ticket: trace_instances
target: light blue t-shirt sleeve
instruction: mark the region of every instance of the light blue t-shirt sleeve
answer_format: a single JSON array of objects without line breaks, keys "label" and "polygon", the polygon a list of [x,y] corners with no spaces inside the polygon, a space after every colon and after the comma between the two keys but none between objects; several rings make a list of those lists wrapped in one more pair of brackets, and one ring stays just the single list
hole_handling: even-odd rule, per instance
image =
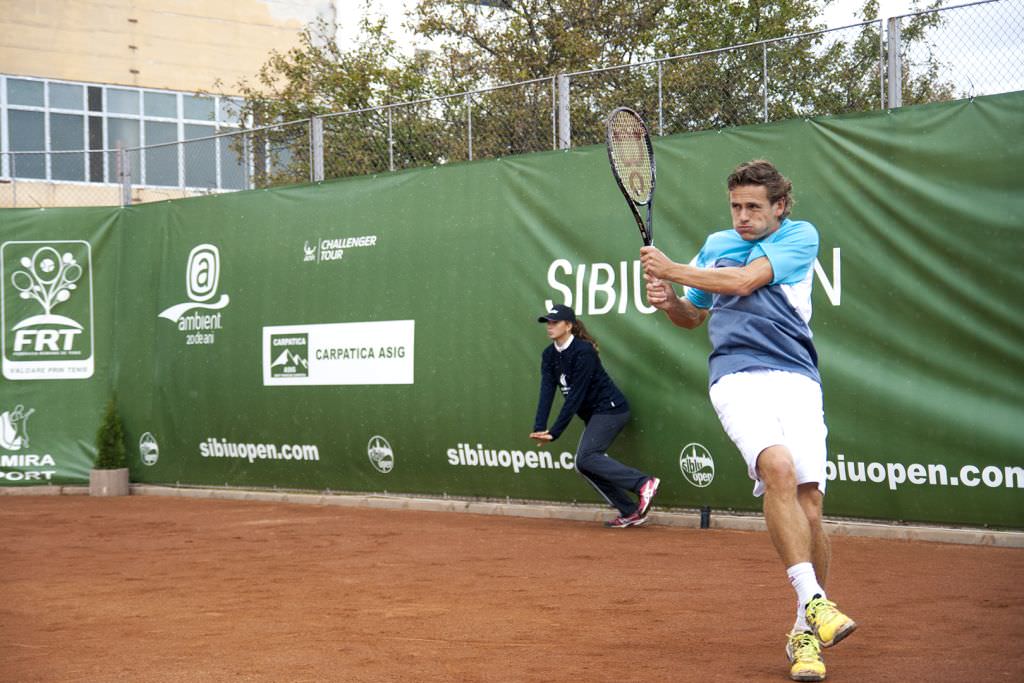
[{"label": "light blue t-shirt sleeve", "polygon": [[792,221],[787,219],[783,226],[775,233],[764,239],[753,248],[747,261],[748,263],[762,256],[767,257],[772,265],[773,273],[772,285],[800,283],[806,276],[808,269],[812,267],[818,251],[819,239],[817,231],[811,223],[804,221]]},{"label": "light blue t-shirt sleeve", "polygon": [[[684,295],[696,308],[711,309],[713,301],[711,294],[702,290],[692,287],[684,286]],[[689,265],[702,268],[707,267],[706,262],[706,251],[707,243],[705,246],[691,261]]]}]

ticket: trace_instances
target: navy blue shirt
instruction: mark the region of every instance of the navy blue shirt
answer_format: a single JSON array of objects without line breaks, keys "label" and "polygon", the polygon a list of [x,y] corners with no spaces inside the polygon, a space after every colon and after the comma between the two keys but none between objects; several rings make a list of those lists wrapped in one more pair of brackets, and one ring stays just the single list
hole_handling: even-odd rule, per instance
[{"label": "navy blue shirt", "polygon": [[576,337],[561,353],[553,344],[547,347],[542,354],[540,395],[533,431],[544,431],[553,401],[554,392],[557,386],[563,393],[564,401],[561,411],[548,431],[555,440],[566,429],[574,414],[580,416],[586,423],[593,414],[617,413],[629,410],[626,398],[606,373],[592,344]]}]

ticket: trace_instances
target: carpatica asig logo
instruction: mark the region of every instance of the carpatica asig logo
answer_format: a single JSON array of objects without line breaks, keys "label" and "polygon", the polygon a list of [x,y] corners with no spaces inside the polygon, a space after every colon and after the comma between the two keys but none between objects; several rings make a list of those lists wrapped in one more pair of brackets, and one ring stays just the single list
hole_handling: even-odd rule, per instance
[{"label": "carpatica asig logo", "polygon": [[88,241],[9,241],[0,246],[0,284],[2,296],[3,377],[12,380],[41,379],[84,379],[93,376],[93,318],[91,249]]},{"label": "carpatica asig logo", "polygon": [[684,478],[695,487],[704,488],[712,483],[715,473],[715,463],[709,451],[699,443],[690,443],[683,447],[679,457],[679,465]]},{"label": "carpatica asig logo", "polygon": [[308,335],[304,333],[284,335],[271,335],[270,340],[272,360],[270,368],[272,378],[291,377],[308,377]]},{"label": "carpatica asig logo", "polygon": [[201,244],[194,247],[189,254],[186,272],[186,291],[190,301],[173,305],[159,313],[159,317],[175,322],[179,330],[186,333],[186,345],[206,345],[216,343],[216,331],[222,329],[222,313],[207,313],[202,311],[219,311],[229,304],[230,296],[222,293],[216,301],[211,301],[218,293],[220,274],[220,258],[218,246],[210,244]]}]

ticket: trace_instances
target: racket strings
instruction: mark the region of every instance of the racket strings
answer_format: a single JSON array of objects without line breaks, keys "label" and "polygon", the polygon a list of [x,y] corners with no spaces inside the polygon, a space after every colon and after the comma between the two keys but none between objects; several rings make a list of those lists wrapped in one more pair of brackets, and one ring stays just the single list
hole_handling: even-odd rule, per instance
[{"label": "racket strings", "polygon": [[627,112],[617,112],[610,124],[610,147],[612,163],[632,201],[642,205],[649,201],[653,185],[653,176],[650,151],[647,145],[647,133],[643,124],[639,119]]}]

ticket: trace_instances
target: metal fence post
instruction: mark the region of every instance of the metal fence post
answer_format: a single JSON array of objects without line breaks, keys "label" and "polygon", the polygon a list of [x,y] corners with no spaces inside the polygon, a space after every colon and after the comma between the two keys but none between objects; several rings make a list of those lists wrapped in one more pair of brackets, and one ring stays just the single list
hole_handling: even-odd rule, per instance
[{"label": "metal fence post", "polygon": [[323,118],[314,115],[311,119],[310,132],[311,154],[312,168],[311,166],[312,182],[322,182],[325,176],[324,167],[324,153]]},{"label": "metal fence post", "polygon": [[570,77],[561,73],[558,77],[558,149],[569,149],[571,146],[571,127],[569,91]]},{"label": "metal fence post", "polygon": [[888,19],[888,28],[887,32],[888,40],[888,107],[893,108],[898,108],[902,106],[902,71],[901,48],[901,28],[899,16]]},{"label": "metal fence post", "polygon": [[767,43],[762,43],[762,53],[763,103],[763,121],[767,123],[769,119],[768,106],[768,82],[767,59]]},{"label": "metal fence post", "polygon": [[884,110],[886,106],[885,79],[885,22],[879,18],[877,21],[879,33],[879,38],[878,69],[880,104],[880,109]]},{"label": "metal fence post", "polygon": [[468,160],[473,161],[473,148],[472,125],[472,109],[471,94],[467,92],[465,96],[467,112],[467,132],[468,154]]},{"label": "metal fence post", "polygon": [[10,174],[12,186],[12,204],[13,208],[17,208],[17,193],[16,191],[17,185],[16,160],[17,154],[10,154]]},{"label": "metal fence post", "polygon": [[552,149],[557,149],[557,77],[551,77],[551,121],[552,143]]},{"label": "metal fence post", "polygon": [[663,62],[659,61],[657,62],[658,69],[658,109],[659,131],[659,136],[664,136],[664,116],[663,93]]},{"label": "metal fence post", "polygon": [[118,141],[116,148],[117,171],[121,187],[120,207],[131,206],[131,177],[130,160],[126,150]]},{"label": "metal fence post", "polygon": [[393,133],[392,114],[393,110],[390,106],[387,113],[388,135],[389,171],[394,171],[394,157],[393,150],[394,146],[393,139]]},{"label": "metal fence post", "polygon": [[250,143],[250,135],[247,131],[242,134],[242,148],[243,170],[243,185],[245,189],[253,189],[253,172],[252,165],[254,161],[251,156]]}]

